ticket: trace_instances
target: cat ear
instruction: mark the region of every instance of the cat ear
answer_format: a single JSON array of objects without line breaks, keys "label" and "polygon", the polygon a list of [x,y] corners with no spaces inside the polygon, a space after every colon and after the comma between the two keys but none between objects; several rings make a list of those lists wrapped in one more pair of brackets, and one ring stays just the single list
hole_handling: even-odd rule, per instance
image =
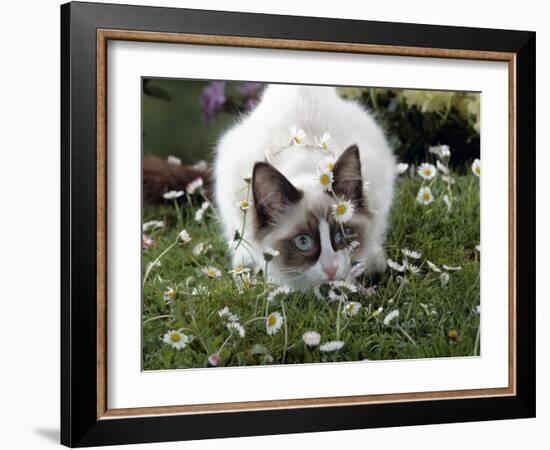
[{"label": "cat ear", "polygon": [[257,222],[260,227],[264,227],[275,221],[278,216],[282,215],[287,208],[293,204],[298,202],[302,197],[302,192],[298,190],[276,169],[268,163],[259,162],[254,165],[252,180],[252,186]]},{"label": "cat ear", "polygon": [[342,154],[338,159],[333,170],[334,179],[333,184],[333,190],[337,196],[342,196],[354,203],[356,207],[362,207],[364,202],[363,189],[363,182],[361,170],[361,162],[357,145],[350,145]]}]

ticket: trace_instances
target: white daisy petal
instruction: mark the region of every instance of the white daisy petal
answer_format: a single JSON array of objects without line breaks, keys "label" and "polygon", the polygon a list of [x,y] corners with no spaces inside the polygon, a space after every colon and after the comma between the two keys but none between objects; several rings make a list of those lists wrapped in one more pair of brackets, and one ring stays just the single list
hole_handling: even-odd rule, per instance
[{"label": "white daisy petal", "polygon": [[472,164],[471,169],[474,175],[480,177],[481,171],[481,163],[480,159],[475,159]]},{"label": "white daisy petal", "polygon": [[282,315],[278,312],[271,312],[266,319],[266,330],[268,335],[272,335],[278,332],[278,331],[281,327],[283,323],[283,319]]},{"label": "white daisy petal", "polygon": [[433,179],[436,175],[437,171],[436,167],[431,164],[427,163],[423,163],[418,167],[417,172],[420,177],[425,180],[429,180]]},{"label": "white daisy petal", "polygon": [[169,200],[177,199],[178,198],[184,195],[184,192],[182,191],[177,191],[173,190],[171,191],[170,191],[163,193],[163,198]]},{"label": "white daisy petal", "polygon": [[419,259],[422,255],[422,253],[417,251],[411,250],[410,250],[407,248],[403,248],[401,251],[405,256],[414,259]]},{"label": "white daisy petal", "polygon": [[351,201],[346,200],[342,200],[336,204],[332,206],[333,214],[334,219],[340,223],[344,223],[350,220],[353,216],[355,208]]},{"label": "white daisy petal", "polygon": [[429,187],[424,186],[419,189],[419,190],[416,198],[418,203],[422,204],[426,206],[433,202],[434,199],[431,191]]},{"label": "white daisy petal", "polygon": [[407,170],[409,168],[409,164],[405,163],[398,163],[396,166],[396,173],[399,175],[404,174]]},{"label": "white daisy petal", "polygon": [[387,314],[383,321],[383,323],[385,326],[389,326],[391,322],[399,317],[399,311],[398,309],[394,309]]},{"label": "white daisy petal", "polygon": [[322,352],[332,352],[340,350],[344,345],[344,341],[328,341],[319,346],[319,350]]},{"label": "white daisy petal", "polygon": [[303,334],[302,339],[305,345],[309,347],[313,347],[318,346],[320,342],[321,336],[318,332],[312,331],[308,331]]},{"label": "white daisy petal", "polygon": [[221,277],[221,271],[217,268],[212,266],[208,266],[201,269],[201,270],[205,276],[206,275],[208,278],[212,279]]},{"label": "white daisy petal", "polygon": [[193,194],[203,186],[203,180],[200,176],[187,184],[186,189],[187,193],[189,194]]},{"label": "white daisy petal", "polygon": [[171,330],[164,334],[162,341],[175,349],[180,350],[184,348],[189,342],[189,337],[179,331],[175,330]]}]

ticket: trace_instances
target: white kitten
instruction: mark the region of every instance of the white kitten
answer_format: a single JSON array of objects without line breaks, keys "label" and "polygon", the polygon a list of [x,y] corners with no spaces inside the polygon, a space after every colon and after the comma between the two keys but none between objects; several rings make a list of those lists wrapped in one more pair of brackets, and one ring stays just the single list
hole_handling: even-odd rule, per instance
[{"label": "white kitten", "polygon": [[[215,197],[226,238],[230,244],[234,266],[244,265],[260,269],[264,264],[263,253],[266,247],[273,247],[281,253],[269,264],[269,275],[274,282],[302,290],[328,281],[346,279],[354,262],[366,263],[369,271],[382,271],[386,267],[383,247],[392,199],[395,174],[395,159],[381,129],[364,109],[356,103],[342,99],[332,87],[269,85],[256,109],[223,135],[218,143],[215,165]],[[335,196],[351,201],[355,208],[354,216],[342,225],[334,217]],[[332,156],[332,194],[319,184],[319,167],[326,165],[326,156]],[[248,198],[252,205],[246,214],[244,241],[239,244],[234,241],[235,232],[243,227],[243,213],[237,202]]]}]

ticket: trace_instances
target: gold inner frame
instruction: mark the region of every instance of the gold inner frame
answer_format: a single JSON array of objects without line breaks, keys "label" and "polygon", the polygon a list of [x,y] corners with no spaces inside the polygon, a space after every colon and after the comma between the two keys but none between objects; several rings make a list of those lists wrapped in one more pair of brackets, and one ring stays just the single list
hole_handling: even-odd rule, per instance
[{"label": "gold inner frame", "polygon": [[[516,244],[515,228],[516,218],[515,139],[516,117],[515,103],[516,91],[516,53],[380,45],[332,42],[256,38],[229,36],[169,33],[106,29],[97,29],[97,223],[97,420],[134,416],[231,412],[237,411],[318,407],[428,400],[438,400],[480,397],[512,396],[516,394]],[[107,44],[108,40],[114,40],[242,47],[333,52],[375,54],[398,56],[483,60],[507,62],[509,77],[509,174],[509,223],[508,243],[509,249],[509,324],[509,350],[508,387],[498,388],[423,392],[277,400],[254,401],[192,405],[156,406],[133,408],[109,409],[107,403],[107,294],[106,290],[107,272],[107,219]]]}]

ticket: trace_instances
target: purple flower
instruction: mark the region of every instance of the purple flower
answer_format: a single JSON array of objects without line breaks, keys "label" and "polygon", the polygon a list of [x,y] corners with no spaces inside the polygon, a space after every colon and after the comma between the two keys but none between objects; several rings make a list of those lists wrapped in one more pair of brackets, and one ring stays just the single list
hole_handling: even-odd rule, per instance
[{"label": "purple flower", "polygon": [[248,97],[253,96],[255,96],[260,88],[262,87],[262,83],[254,82],[244,82],[240,84],[239,84],[237,88],[238,91],[243,95]]},{"label": "purple flower", "polygon": [[210,122],[214,119],[216,112],[222,108],[226,101],[225,90],[225,82],[221,81],[215,81],[208,84],[203,90],[199,99],[199,103],[202,111],[203,118],[206,122]]}]

